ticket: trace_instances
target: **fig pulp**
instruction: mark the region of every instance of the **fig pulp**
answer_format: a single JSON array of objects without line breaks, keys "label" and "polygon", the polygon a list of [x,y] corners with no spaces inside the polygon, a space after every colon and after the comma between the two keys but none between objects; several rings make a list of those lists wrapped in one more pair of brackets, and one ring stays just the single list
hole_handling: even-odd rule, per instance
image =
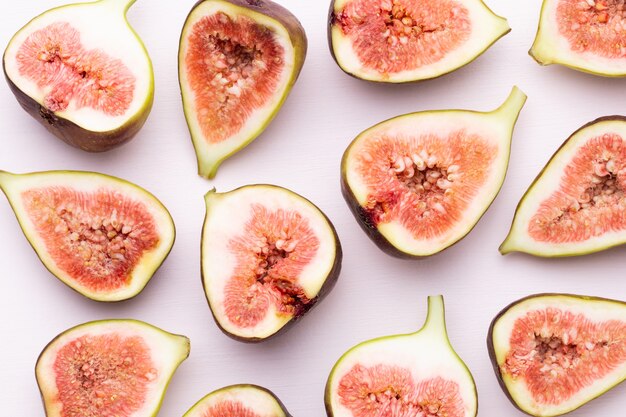
[{"label": "fig pulp", "polygon": [[203,284],[209,305],[217,324],[226,335],[243,342],[259,342],[277,334],[306,313],[333,288],[341,268],[342,252],[340,243],[333,226],[326,216],[312,203],[287,189],[270,185],[250,185],[225,193],[211,191],[205,196],[207,211],[202,237],[202,266]]},{"label": "fig pulp", "polygon": [[170,252],[175,236],[174,223],[167,209],[150,193],[135,185],[120,179],[96,173],[71,171],[54,171],[17,175],[0,171],[0,188],[6,194],[26,237],[47,269],[69,287],[89,298],[99,301],[119,301],[134,297],[143,289]]},{"label": "fig pulp", "polygon": [[501,386],[515,406],[524,412],[534,416],[548,417],[562,415],[580,407],[602,394],[626,379],[626,302],[590,297],[561,294],[539,294],[515,302],[500,312],[491,325],[488,338],[489,353]]},{"label": "fig pulp", "polygon": [[626,207],[626,116],[612,116],[598,119],[584,126],[573,134],[554,155],[527,191],[518,205],[510,232],[500,249],[502,254],[518,251],[544,257],[574,256],[597,252],[626,242],[626,220],[623,215]]},{"label": "fig pulp", "polygon": [[371,81],[397,83],[431,79],[453,71],[473,61],[499,39],[511,30],[505,18],[496,15],[480,0],[333,0],[330,8],[328,37],[332,55],[342,70],[352,76]]},{"label": "fig pulp", "polygon": [[362,228],[379,247],[391,255],[401,257],[420,257],[432,255],[449,247],[464,237],[475,225],[494,200],[502,185],[508,165],[513,128],[527,97],[518,88],[514,88],[509,98],[500,108],[488,113],[458,110],[420,112],[397,117],[377,125],[360,134],[347,149],[343,157],[341,175],[343,195]]},{"label": "fig pulp", "polygon": [[599,75],[613,77],[626,77],[626,0],[544,0],[539,27],[534,43],[529,53],[541,65],[559,64],[578,70]]},{"label": "fig pulp", "polygon": [[179,77],[185,114],[197,156],[200,176],[213,178],[220,164],[230,156],[243,148],[262,133],[280,109],[297,79],[305,59],[307,47],[307,39],[303,28],[297,18],[283,7],[268,0],[204,0],[197,3],[189,14],[182,31],[179,53]]},{"label": "fig pulp", "polygon": [[176,369],[189,355],[189,341],[186,337],[172,334],[143,322],[131,320],[106,320],[86,323],[63,332],[47,345],[37,361],[36,376],[43,400],[47,417],[95,417],[104,416],[127,417],[155,417],[159,409],[166,389]]},{"label": "fig pulp", "polygon": [[334,367],[327,382],[325,395],[326,409],[329,417],[429,416],[436,417],[472,417],[477,415],[477,395],[474,381],[469,370],[450,345],[445,325],[443,296],[428,297],[428,314],[425,325],[417,333],[379,338],[359,344],[343,355]]},{"label": "fig pulp", "polygon": [[16,33],[9,43],[4,54],[3,67],[9,85],[21,106],[52,133],[70,145],[92,152],[106,151],[133,139],[145,122],[152,107],[154,91],[154,79],[151,61],[142,42],[127,22],[125,14],[135,0],[99,0],[99,1],[67,5],[49,10],[33,19]]},{"label": "fig pulp", "polygon": [[281,402],[271,391],[259,386],[242,384],[225,387],[208,394],[192,407],[183,417],[276,417],[291,417]]}]

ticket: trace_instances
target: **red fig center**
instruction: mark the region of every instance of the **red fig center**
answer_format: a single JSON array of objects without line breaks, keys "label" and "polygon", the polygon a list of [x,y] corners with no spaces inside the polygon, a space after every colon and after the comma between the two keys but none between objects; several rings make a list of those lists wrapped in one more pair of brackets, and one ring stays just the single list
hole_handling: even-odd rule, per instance
[{"label": "red fig center", "polygon": [[202,415],[202,417],[230,417],[234,416],[241,417],[261,417],[251,409],[247,407],[242,403],[237,401],[224,400],[226,401],[221,401],[207,410]]}]

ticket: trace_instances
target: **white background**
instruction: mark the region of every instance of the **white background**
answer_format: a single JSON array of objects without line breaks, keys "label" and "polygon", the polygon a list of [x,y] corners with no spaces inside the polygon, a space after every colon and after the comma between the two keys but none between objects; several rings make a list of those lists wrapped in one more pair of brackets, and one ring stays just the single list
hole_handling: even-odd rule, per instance
[{"label": "white background", "polygon": [[[437,80],[402,86],[376,85],[353,79],[340,71],[329,55],[326,36],[327,0],[280,0],[300,18],[309,36],[309,53],[301,76],[279,116],[258,140],[223,165],[215,181],[209,182],[196,176],[195,158],[182,110],[177,79],[177,50],[180,29],[194,1],[141,0],[130,10],[129,19],[147,45],[155,66],[157,100],[147,124],[133,142],[106,154],[87,154],[58,141],[20,109],[5,83],[0,83],[0,168],[15,172],[61,169],[93,170],[119,176],[142,185],[159,197],[174,215],[178,233],[173,252],[142,294],[134,300],[114,305],[99,304],[74,293],[44,269],[21,232],[8,204],[0,199],[0,379],[1,416],[44,416],[33,371],[37,356],[48,341],[67,328],[89,320],[118,317],[137,318],[191,338],[191,355],[175,376],[165,398],[160,416],[180,416],[198,399],[216,388],[235,383],[257,383],[275,391],[295,417],[318,417],[324,415],[323,390],[330,369],[341,354],[356,343],[373,337],[413,331],[423,324],[427,294],[445,294],[449,332],[454,346],[473,372],[478,388],[481,417],[521,416],[500,391],[489,362],[485,341],[488,325],[498,311],[512,301],[536,292],[566,292],[626,299],[625,248],[620,248],[596,255],[562,260],[545,260],[522,255],[499,256],[497,248],[506,235],[517,202],[552,153],[578,127],[600,116],[626,113],[626,79],[605,79],[558,67],[540,67],[527,55],[538,21],[540,1],[489,0],[492,10],[508,18],[513,31],[471,65]],[[530,96],[515,131],[510,169],[501,194],[473,232],[457,245],[442,254],[422,261],[397,261],[378,250],[360,230],[340,195],[339,162],[345,148],[359,132],[384,119],[408,112],[443,108],[494,109],[504,100],[515,83]],[[344,248],[343,270],[335,290],[317,308],[285,334],[263,344],[245,345],[224,337],[213,322],[200,283],[199,237],[204,214],[203,194],[213,186],[222,192],[248,183],[267,183],[283,185],[311,199],[329,215],[336,227]],[[14,32],[36,14],[59,4],[59,0],[6,1],[0,15],[0,43],[6,44]],[[621,416],[626,405],[626,384],[579,410],[571,416]]]}]

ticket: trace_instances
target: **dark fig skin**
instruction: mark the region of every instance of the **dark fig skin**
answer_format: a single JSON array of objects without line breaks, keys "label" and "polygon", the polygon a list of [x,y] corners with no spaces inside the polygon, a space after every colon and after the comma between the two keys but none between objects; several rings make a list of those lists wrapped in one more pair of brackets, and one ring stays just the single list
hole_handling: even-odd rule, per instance
[{"label": "dark fig skin", "polygon": [[[341,270],[343,255],[342,247],[335,228],[329,218],[314,204],[309,200],[294,192],[290,191],[307,201],[319,210],[328,223],[333,233],[336,244],[336,254],[334,264],[316,297],[310,300],[310,302],[301,310],[300,314],[294,316],[291,320],[275,333],[265,338],[246,338],[235,335],[225,330],[220,324],[211,306],[204,283],[204,273],[201,265],[201,284],[204,289],[205,297],[213,318],[220,331],[230,338],[237,341],[250,344],[255,344],[269,340],[283,333],[289,329],[311,310],[332,291],[337,282]],[[203,240],[205,226],[203,226],[201,233],[201,254],[203,253],[204,239]],[[254,186],[273,187],[279,188],[269,184],[254,184],[245,187]],[[229,192],[237,191],[243,187],[240,187]],[[206,215],[205,217],[205,225],[206,223]]]},{"label": "dark fig skin", "polygon": [[[510,309],[518,304],[531,299],[543,297],[571,297],[579,299],[582,301],[600,301],[626,305],[623,301],[599,297],[578,295],[563,293],[540,293],[525,297],[511,303],[501,310],[492,321],[489,328],[487,336],[487,346],[490,359],[492,366],[500,387],[508,399],[515,408],[527,415],[531,415],[519,407],[510,394],[500,372],[493,341],[493,331],[496,324],[502,316],[506,314]],[[577,408],[567,413],[568,414],[585,405],[602,395],[602,393],[591,399]]]},{"label": "dark fig skin", "polygon": [[[521,198],[516,208],[510,228],[512,231],[514,220],[520,209],[522,204],[530,191],[541,178],[544,174],[547,168],[571,139],[581,131],[600,122],[611,121],[626,122],[626,116],[618,115],[611,115],[598,118],[584,125],[578,129],[568,137],[554,153],[527,189]],[[552,258],[569,257],[581,255],[586,255],[587,253],[583,252],[564,256],[545,256],[543,257]],[[502,249],[505,243],[502,243],[499,249],[500,253],[505,256],[512,252],[503,252]],[[622,245],[623,244],[618,244],[611,247],[604,248],[603,250]],[[532,257],[533,255],[521,252],[524,254]],[[508,235],[506,241],[508,240]]]},{"label": "dark fig skin", "polygon": [[[236,384],[230,385],[219,389],[207,394],[207,396],[223,391],[227,391],[232,389],[243,388],[252,388],[266,393],[273,397],[276,402],[280,407],[284,413],[286,417],[293,417],[288,411],[283,402],[270,390],[261,386],[253,384]],[[206,396],[201,399],[198,403],[203,400]]]}]

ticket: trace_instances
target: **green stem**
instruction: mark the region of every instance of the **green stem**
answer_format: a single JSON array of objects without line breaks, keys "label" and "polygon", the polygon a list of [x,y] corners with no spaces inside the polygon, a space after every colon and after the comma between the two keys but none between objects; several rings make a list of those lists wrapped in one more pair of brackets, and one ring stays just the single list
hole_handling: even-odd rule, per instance
[{"label": "green stem", "polygon": [[418,334],[431,333],[433,337],[442,337],[447,341],[447,333],[445,321],[445,309],[443,295],[428,296],[428,311],[426,320],[424,325]]},{"label": "green stem", "polygon": [[116,8],[120,10],[121,10],[125,15],[128,10],[137,0],[100,0],[99,2],[103,4],[109,5],[112,8]]},{"label": "green stem", "polygon": [[2,170],[0,170],[0,188],[4,188],[5,185],[7,180],[14,175],[10,173]]},{"label": "green stem", "polygon": [[503,104],[498,108],[491,113],[497,114],[502,113],[509,115],[509,118],[512,118],[515,123],[527,99],[527,95],[516,86],[514,86],[509,96]]}]

